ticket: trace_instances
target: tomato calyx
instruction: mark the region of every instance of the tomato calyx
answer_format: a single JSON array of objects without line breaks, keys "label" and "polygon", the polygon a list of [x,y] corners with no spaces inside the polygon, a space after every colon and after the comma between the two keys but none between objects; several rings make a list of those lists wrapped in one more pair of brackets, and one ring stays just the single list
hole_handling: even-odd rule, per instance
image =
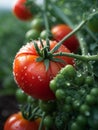
[{"label": "tomato calyx", "polygon": [[38,106],[34,107],[32,104],[28,103],[22,106],[21,107],[22,116],[25,117],[23,118],[29,121],[32,121],[38,118],[38,116],[41,116],[41,113],[39,111],[39,107]]},{"label": "tomato calyx", "polygon": [[[53,53],[51,53],[50,48],[50,44],[48,39],[46,39],[46,45],[44,45],[42,40],[40,38],[40,44],[41,42],[42,49],[39,48],[36,42],[34,42],[34,45],[36,50],[39,55],[39,57],[35,60],[38,62],[44,61],[45,66],[46,68],[46,72],[48,70],[49,66],[49,62],[51,61],[64,63],[65,65],[65,61],[59,58],[54,57]],[[57,50],[55,47],[55,52]],[[61,55],[60,54],[60,56],[61,56]]]}]

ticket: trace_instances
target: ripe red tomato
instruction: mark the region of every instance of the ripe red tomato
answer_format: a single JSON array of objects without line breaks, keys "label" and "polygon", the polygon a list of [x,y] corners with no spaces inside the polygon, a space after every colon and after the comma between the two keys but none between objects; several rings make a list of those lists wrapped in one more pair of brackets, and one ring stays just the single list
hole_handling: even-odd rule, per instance
[{"label": "ripe red tomato", "polygon": [[[70,27],[64,24],[60,24],[55,26],[51,29],[52,35],[53,33],[53,37],[56,41],[60,42],[59,41],[64,38],[64,36],[65,36],[71,32],[72,30]],[[71,52],[76,52],[79,47],[79,43],[75,35],[72,36],[63,43]]]},{"label": "ripe red tomato", "polygon": [[34,121],[29,121],[23,118],[22,114],[20,113],[22,112],[17,112],[19,113],[12,114],[6,121],[4,125],[4,130],[38,130],[40,121],[40,118]]},{"label": "ripe red tomato", "polygon": [[19,19],[24,21],[29,20],[33,17],[31,12],[30,12],[28,8],[26,8],[25,4],[26,0],[18,0],[14,3],[13,8],[13,12],[15,16]]},{"label": "ripe red tomato", "polygon": [[[17,54],[14,60],[13,67],[13,71],[14,77],[17,83],[24,91],[25,92],[35,98],[45,100],[50,100],[55,98],[54,93],[50,90],[49,83],[52,78],[57,74],[59,70],[67,64],[73,64],[74,61],[73,58],[71,58],[63,56],[59,56],[57,57],[65,61],[65,63],[58,62],[52,61],[50,59],[49,63],[49,67],[47,71],[45,66],[44,61],[39,61],[41,62],[36,61],[39,56],[39,55],[36,50],[33,42],[31,42],[22,47],[18,53]],[[70,53],[70,52],[65,46],[61,45],[61,47],[56,51],[59,52],[65,52]],[[50,41],[50,50],[55,47],[54,46],[58,43],[56,41]],[[40,49],[42,49],[41,43],[38,41],[36,41],[36,42]],[[44,46],[46,43],[46,41],[43,41]]]}]

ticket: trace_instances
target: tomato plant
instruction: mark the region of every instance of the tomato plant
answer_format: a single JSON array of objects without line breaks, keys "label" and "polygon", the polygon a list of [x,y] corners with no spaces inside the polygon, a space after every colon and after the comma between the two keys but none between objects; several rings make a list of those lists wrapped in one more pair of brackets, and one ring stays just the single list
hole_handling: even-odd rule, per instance
[{"label": "tomato plant", "polygon": [[[73,30],[67,25],[63,24],[59,24],[57,25],[52,27],[51,31],[54,39],[59,42],[60,40],[64,38],[64,36],[65,36],[71,32]],[[72,36],[64,42],[62,43],[72,52],[76,52],[77,51],[79,47],[79,43],[76,37],[77,36]]]},{"label": "tomato plant", "polygon": [[[16,81],[20,87],[21,88],[27,93],[33,97],[39,99],[47,100],[54,99],[55,96],[54,95],[52,91],[50,90],[49,85],[50,80],[57,74],[59,70],[67,64],[73,64],[74,62],[73,58],[70,58],[65,56],[61,56],[51,57],[51,55],[50,53],[46,53],[45,54],[46,50],[44,50],[40,42],[38,41],[36,41],[37,45],[41,52],[40,51],[38,55],[38,53],[36,50],[33,42],[29,43],[22,47],[18,53],[17,54],[14,61],[13,66],[13,71],[14,77]],[[62,45],[57,51],[58,52],[63,52],[70,53],[70,51]],[[54,46],[58,43],[55,41],[50,41],[50,50],[54,48]],[[43,44],[46,45],[46,43],[47,42],[43,41]],[[64,61],[60,62],[59,62],[58,59],[62,60]],[[37,61],[38,59],[42,61]],[[40,55],[43,55],[41,58]],[[55,59],[56,57],[57,59]],[[48,69],[47,67],[48,65]]]},{"label": "tomato plant", "polygon": [[4,130],[38,130],[40,121],[41,119],[40,118],[33,121],[29,121],[25,119],[23,118],[25,117],[23,117],[21,112],[17,112],[19,113],[12,114],[6,121],[4,126]]},{"label": "tomato plant", "polygon": [[14,3],[13,8],[13,12],[16,17],[21,20],[26,21],[26,20],[30,20],[33,16],[29,9],[25,6],[26,0],[18,0]]}]

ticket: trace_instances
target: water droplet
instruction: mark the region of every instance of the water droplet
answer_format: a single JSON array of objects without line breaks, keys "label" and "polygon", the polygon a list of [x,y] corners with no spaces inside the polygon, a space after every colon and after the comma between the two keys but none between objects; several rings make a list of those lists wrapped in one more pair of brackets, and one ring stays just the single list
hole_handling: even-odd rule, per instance
[{"label": "water droplet", "polygon": [[21,77],[21,80],[24,80],[24,77]]},{"label": "water droplet", "polygon": [[93,9],[93,12],[97,11],[95,10],[97,9]]},{"label": "water droplet", "polygon": [[40,81],[44,80],[40,77],[42,76],[38,76],[39,81]]},{"label": "water droplet", "polygon": [[85,114],[86,116],[90,116],[90,112],[88,111],[86,111]]},{"label": "water droplet", "polygon": [[35,79],[34,75],[33,77],[32,75],[32,79]]},{"label": "water droplet", "polygon": [[18,74],[18,73],[14,73],[14,74],[17,78]]},{"label": "water droplet", "polygon": [[23,74],[26,76],[27,76],[27,73]]},{"label": "water droplet", "polygon": [[27,66],[24,66],[24,70],[27,69]]}]

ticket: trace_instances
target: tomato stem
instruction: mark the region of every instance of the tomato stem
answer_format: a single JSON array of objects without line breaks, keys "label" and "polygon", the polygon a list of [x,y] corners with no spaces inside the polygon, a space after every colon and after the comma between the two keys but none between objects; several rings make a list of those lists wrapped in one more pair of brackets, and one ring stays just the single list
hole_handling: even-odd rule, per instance
[{"label": "tomato stem", "polygon": [[45,117],[45,112],[43,112],[41,120],[39,127],[39,129],[37,130],[42,130],[43,126],[43,121]]},{"label": "tomato stem", "polygon": [[77,32],[84,26],[87,21],[87,20],[88,19],[84,20],[72,31],[67,35],[59,42],[58,43],[51,51],[51,53],[54,53],[57,49],[58,51],[58,49],[64,41],[68,39],[70,37]]},{"label": "tomato stem", "polygon": [[50,30],[49,25],[47,13],[47,0],[44,0],[43,7],[43,14],[45,23],[46,33],[47,31],[46,35],[46,39],[49,38],[50,34]]},{"label": "tomato stem", "polygon": [[89,55],[82,55],[71,53],[60,52],[58,53],[54,53],[53,56],[66,56],[70,57],[83,61],[87,62],[88,61],[94,61],[98,60],[98,55],[91,55],[93,56]]},{"label": "tomato stem", "polygon": [[73,35],[79,31],[80,31],[81,28],[91,19],[92,19],[95,14],[98,13],[98,11],[91,13],[90,15],[86,17],[85,15],[84,20],[83,18],[82,22],[80,22],[80,24],[74,29],[72,30],[74,31],[72,31],[67,35],[59,42],[58,43],[50,52],[53,53],[57,50],[58,50],[58,49],[64,41],[65,41]]}]

